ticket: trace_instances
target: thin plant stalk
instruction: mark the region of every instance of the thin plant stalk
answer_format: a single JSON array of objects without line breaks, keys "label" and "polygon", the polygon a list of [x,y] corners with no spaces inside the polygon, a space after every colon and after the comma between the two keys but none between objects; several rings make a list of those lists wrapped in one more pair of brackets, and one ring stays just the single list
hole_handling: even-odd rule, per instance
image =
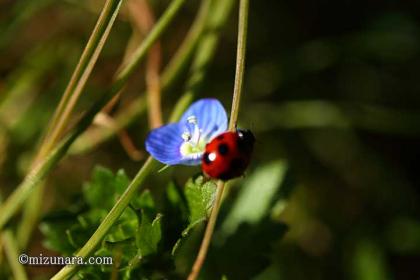
[{"label": "thin plant stalk", "polygon": [[234,130],[236,126],[239,112],[240,102],[243,89],[243,84],[245,68],[246,47],[247,35],[248,22],[249,4],[249,0],[240,0],[239,14],[238,33],[236,67],[235,76],[234,91],[233,95],[231,113],[229,125],[229,130]]},{"label": "thin plant stalk", "polygon": [[[213,0],[202,0],[196,17],[191,27],[181,45],[164,70],[160,78],[161,93],[165,93],[174,83],[187,65],[207,24],[211,15],[214,22],[213,26],[223,26],[222,20],[214,16],[217,12],[222,15],[229,14],[216,7],[213,15],[209,13],[210,7]],[[101,143],[106,141],[119,132],[123,128],[128,126],[143,113],[147,110],[147,104],[145,96],[147,93],[141,95],[135,99],[123,110],[114,117],[114,125],[105,127],[104,126],[91,128],[78,139],[70,151],[71,154],[80,154],[88,152]],[[226,0],[227,4],[233,0]],[[221,17],[226,19],[226,16]]]},{"label": "thin plant stalk", "polygon": [[149,122],[151,128],[155,128],[160,127],[163,123],[162,117],[161,100],[161,93],[160,76],[159,72],[161,57],[161,49],[159,43],[152,48],[150,52],[146,69],[146,78],[147,92],[148,102]]},{"label": "thin plant stalk", "polygon": [[125,129],[119,129],[114,119],[102,110],[102,112],[98,113],[95,118],[94,123],[102,127],[107,127],[117,130],[117,135],[119,139],[121,145],[128,155],[132,160],[137,161],[144,159],[144,153],[137,148],[133,140]]},{"label": "thin plant stalk", "polygon": [[[158,127],[162,125],[162,112],[160,104],[160,80],[159,73],[161,58],[161,52],[160,43],[158,40],[152,47],[149,52],[146,67],[146,81],[149,112],[149,123],[152,128]],[[122,91],[120,91],[105,107],[98,115],[95,119],[95,123],[100,125],[92,130],[102,129],[115,131],[123,148],[131,159],[137,161],[143,159],[144,153],[138,149],[130,137],[127,131],[116,122],[114,118],[108,115],[120,97]],[[147,0],[130,0],[126,3],[135,29],[139,30],[143,37],[152,29],[155,22],[155,18],[152,10]],[[134,32],[127,46],[123,61],[124,64],[131,58],[132,52],[132,44],[138,44],[140,35]],[[87,138],[93,133],[87,133]],[[129,104],[132,107],[133,102]]]},{"label": "thin plant stalk", "polygon": [[[231,115],[229,125],[229,129],[231,130],[235,129],[239,111],[242,89],[245,65],[247,29],[248,23],[249,0],[240,0],[239,11],[238,36],[237,49],[237,54],[235,78],[234,89],[232,104]],[[193,265],[192,270],[188,277],[188,280],[193,280],[197,279],[205,260],[217,220],[218,215],[222,201],[225,183],[222,181],[218,181],[217,187],[218,187],[216,198],[213,207],[204,235],[197,257]]]},{"label": "thin plant stalk", "polygon": [[[220,30],[225,24],[231,12],[235,0],[228,0],[216,1],[206,0],[203,1],[196,19],[191,29],[175,55],[166,67],[161,76],[161,88],[162,94],[168,91],[185,67],[189,60],[189,58],[198,44],[202,45],[200,53],[201,59],[206,59],[207,54],[213,52],[214,48],[217,44]],[[101,128],[96,128],[89,131],[78,140],[72,148],[71,153],[76,154],[86,153],[101,143],[105,142],[119,131],[115,129]],[[142,94],[130,104],[128,108],[116,115],[115,120],[118,128],[126,127],[132,123],[138,116],[146,111],[146,100]],[[193,95],[184,94],[182,98],[182,103],[189,103],[193,100]],[[208,13],[210,6],[212,13]],[[175,121],[172,117],[169,122]],[[178,110],[178,115],[183,113]],[[200,58],[195,58],[195,60],[200,60]],[[190,85],[193,79],[190,79]],[[181,102],[176,103],[181,105]],[[194,74],[198,77],[200,75]]]},{"label": "thin plant stalk", "polygon": [[[46,153],[50,152],[52,148],[57,142],[64,130],[68,125],[71,114],[81,94],[102,50],[121,7],[122,0],[108,0],[105,4],[89,39],[76,67],[50,122],[41,145],[39,151],[34,160],[32,166],[34,166]],[[26,247],[30,236],[37,222],[41,208],[45,184],[41,183],[35,189],[24,209],[22,220],[18,228],[17,238],[21,247]]]},{"label": "thin plant stalk", "polygon": [[[147,94],[149,123],[150,128],[157,128],[163,124],[161,105],[161,90],[160,79],[161,51],[161,46],[159,40],[150,50],[146,65],[146,90]],[[134,1],[132,0],[128,2],[129,6],[129,10],[132,16],[137,29],[143,33],[148,33],[155,23],[155,18],[152,9],[147,0],[138,0]]]},{"label": "thin plant stalk", "polygon": [[69,147],[81,133],[85,131],[92,122],[95,116],[107,103],[114,96],[121,90],[144,58],[150,48],[156,41],[168,28],[180,9],[185,4],[186,0],[174,0],[164,13],[148,36],[135,52],[131,60],[117,73],[116,80],[108,91],[104,93],[101,97],[82,118],[74,130],[66,137],[39,163],[29,173],[22,182],[0,207],[0,230],[21,207],[23,203],[31,193],[34,187],[54,168],[61,158],[63,158]]},{"label": "thin plant stalk", "polygon": [[3,244],[3,240],[4,239],[0,238],[0,266],[2,266],[3,262],[3,252],[2,254],[4,246]]},{"label": "thin plant stalk", "polygon": [[[213,0],[203,0],[200,6],[199,10],[190,30],[181,45],[164,70],[161,76],[161,93],[165,93],[169,89],[188,63],[194,51],[206,25],[209,20],[210,15],[214,18],[216,13],[223,15],[230,14],[223,11],[226,10],[230,11],[230,7],[224,8],[226,5],[220,8],[221,4],[214,7],[214,14],[209,14],[210,6]],[[69,153],[76,154],[86,153],[101,143],[109,139],[123,128],[131,124],[134,120],[138,118],[140,114],[146,111],[147,107],[145,94],[142,94],[134,100],[122,111],[114,117],[114,121],[115,125],[111,127],[98,127],[92,128],[79,138],[72,147]],[[217,19],[213,19],[214,24],[211,26],[223,26],[225,21]],[[227,4],[234,0],[226,0]],[[223,16],[222,19],[228,18]]]},{"label": "thin plant stalk", "polygon": [[[76,255],[84,258],[92,254],[98,245],[112,226],[123,212],[128,205],[132,198],[138,191],[146,176],[150,174],[152,171],[157,170],[158,165],[156,161],[150,157],[149,158],[137,174],[124,193],[117,202],[85,245],[78,251]],[[207,43],[203,45],[198,45],[203,47],[203,49],[199,48],[197,50],[197,59],[195,61],[193,69],[201,72],[200,77],[202,77],[202,68],[197,66],[203,66],[207,65],[215,51],[216,45],[212,43],[210,48],[207,47],[209,42],[216,42],[212,40],[211,41],[204,41]],[[69,265],[60,270],[52,279],[54,280],[65,279],[73,274],[79,267]],[[180,116],[178,112],[185,111],[189,104],[188,102],[181,102],[173,112],[170,119],[173,119]],[[192,88],[189,88],[184,96],[190,96]],[[207,55],[203,55],[203,51],[211,51]],[[193,74],[190,78],[197,82]],[[219,3],[226,3],[225,0],[220,0]],[[195,85],[194,89],[198,89]],[[227,8],[232,7],[228,5]],[[189,84],[191,86],[191,80]]]},{"label": "thin plant stalk", "polygon": [[42,181],[37,185],[35,186],[32,195],[28,197],[27,201],[24,205],[20,222],[17,227],[16,232],[17,240],[20,248],[27,248],[31,236],[39,220],[41,211],[42,211],[44,194],[46,186],[46,181]]},{"label": "thin plant stalk", "polygon": [[[153,159],[154,158],[149,157],[140,170],[116,203],[104,219],[91,237],[77,253],[76,256],[84,258],[90,255],[94,251],[108,231],[126,208],[133,197],[136,193],[148,174],[155,170],[157,172],[158,162]],[[53,280],[66,279],[72,275],[79,267],[76,265],[67,265],[58,272],[58,273],[51,278]]]},{"label": "thin plant stalk", "polygon": [[197,46],[198,41],[203,36],[203,31],[206,26],[210,16],[211,16],[210,9],[213,0],[202,0],[196,17],[193,23],[191,28],[188,32],[185,38],[181,44],[179,48],[166,67],[161,76],[161,82],[162,86],[166,89],[170,88],[187,67],[191,57],[192,57]]},{"label": "thin plant stalk", "polygon": [[11,230],[7,230],[3,232],[1,240],[3,244],[4,248],[4,251],[9,263],[12,272],[13,278],[14,279],[24,280],[28,279],[23,265],[19,263],[19,249],[17,245],[16,241]]},{"label": "thin plant stalk", "polygon": [[50,150],[49,145],[54,145],[68,124],[70,116],[77,102],[95,65],[107,39],[117,16],[123,1],[121,0],[108,0],[105,5],[83,52],[76,68],[55,112],[44,140],[43,150]]}]

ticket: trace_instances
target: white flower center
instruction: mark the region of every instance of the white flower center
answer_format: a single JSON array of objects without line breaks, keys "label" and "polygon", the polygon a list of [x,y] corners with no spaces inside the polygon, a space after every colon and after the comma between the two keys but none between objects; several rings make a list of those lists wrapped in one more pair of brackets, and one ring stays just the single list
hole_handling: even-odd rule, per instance
[{"label": "white flower center", "polygon": [[195,116],[191,116],[186,119],[188,123],[193,125],[192,135],[190,131],[186,130],[182,135],[184,142],[181,146],[180,149],[182,156],[196,159],[197,158],[201,157],[204,152],[207,141],[206,141],[205,137],[202,137],[202,130],[198,126],[197,118]]}]

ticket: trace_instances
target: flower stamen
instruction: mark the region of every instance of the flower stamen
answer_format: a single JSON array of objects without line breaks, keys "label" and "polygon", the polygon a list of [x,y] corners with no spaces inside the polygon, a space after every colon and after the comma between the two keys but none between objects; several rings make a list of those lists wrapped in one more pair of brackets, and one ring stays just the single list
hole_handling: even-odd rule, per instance
[{"label": "flower stamen", "polygon": [[187,124],[192,124],[192,126],[181,135],[184,141],[180,149],[182,155],[188,157],[194,158],[198,158],[202,156],[205,147],[206,139],[201,135],[203,131],[199,128],[198,123],[197,116],[192,115],[187,118]]},{"label": "flower stamen", "polygon": [[182,137],[184,141],[185,142],[189,142],[191,139],[191,134],[187,131],[185,131],[182,135]]},{"label": "flower stamen", "polygon": [[193,125],[193,129],[192,136],[189,140],[190,141],[192,145],[197,146],[199,143],[201,135],[202,130],[199,128],[198,123],[196,116],[192,115],[187,118],[187,122]]}]

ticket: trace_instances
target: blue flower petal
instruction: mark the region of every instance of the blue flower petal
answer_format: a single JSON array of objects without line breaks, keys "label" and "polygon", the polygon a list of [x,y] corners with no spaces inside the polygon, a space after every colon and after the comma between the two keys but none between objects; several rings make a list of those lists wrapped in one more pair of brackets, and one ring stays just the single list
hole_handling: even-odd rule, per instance
[{"label": "blue flower petal", "polygon": [[163,163],[170,165],[180,164],[183,160],[182,156],[180,152],[180,148],[183,142],[182,136],[183,130],[183,126],[178,123],[172,123],[158,128],[151,131],[148,136],[145,143],[146,149],[155,159]]},{"label": "blue flower petal", "polygon": [[227,130],[228,121],[226,112],[224,108],[220,102],[216,99],[210,98],[204,98],[206,99],[201,99],[193,103],[181,117],[180,124],[184,124],[187,129],[192,133],[192,126],[188,123],[187,119],[192,116],[196,117],[198,125],[202,132],[202,136],[206,138],[209,141],[216,136],[223,132]]},{"label": "blue flower petal", "polygon": [[165,164],[172,165],[178,164],[189,165],[200,165],[204,151],[205,144],[209,142],[212,138],[227,130],[227,115],[222,105],[218,100],[209,98],[199,100],[192,104],[182,116],[180,122],[166,125],[151,131],[146,140],[146,150],[157,160]]}]

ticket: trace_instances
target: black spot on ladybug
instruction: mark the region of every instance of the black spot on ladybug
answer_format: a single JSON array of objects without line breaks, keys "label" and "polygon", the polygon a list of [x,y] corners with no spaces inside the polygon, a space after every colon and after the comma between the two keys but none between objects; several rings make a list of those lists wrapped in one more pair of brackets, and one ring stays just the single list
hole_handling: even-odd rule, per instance
[{"label": "black spot on ladybug", "polygon": [[220,155],[224,155],[223,156],[228,154],[229,150],[229,148],[227,144],[223,143],[219,145],[218,146],[218,151]]},{"label": "black spot on ladybug", "polygon": [[209,153],[206,152],[203,156],[204,163],[208,165],[212,163],[212,162],[209,158]]}]

